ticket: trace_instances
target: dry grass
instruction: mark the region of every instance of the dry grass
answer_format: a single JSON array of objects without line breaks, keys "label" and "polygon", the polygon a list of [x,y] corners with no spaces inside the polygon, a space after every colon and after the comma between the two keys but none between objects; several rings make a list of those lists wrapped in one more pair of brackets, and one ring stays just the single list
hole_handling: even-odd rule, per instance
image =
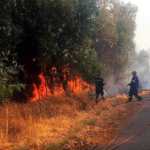
[{"label": "dry grass", "polygon": [[[120,129],[124,124],[129,117],[134,114],[139,109],[149,101],[149,99],[144,99],[139,103],[137,103],[137,99],[133,99],[133,103],[125,103],[128,101],[124,100],[123,101],[123,96],[122,99],[108,98],[104,101],[100,101],[97,105],[95,105],[94,109],[87,112],[89,114],[89,118],[95,118],[96,122],[94,125],[86,126],[85,126],[77,133],[75,138],[71,138],[68,144],[65,144],[64,149],[65,150],[78,150],[78,149],[82,150],[89,149],[93,149],[93,148],[104,144],[114,137],[115,135]],[[150,95],[148,92],[147,95]]]},{"label": "dry grass", "polygon": [[[51,146],[59,142],[58,146],[59,145],[63,146],[65,143],[64,149],[82,149],[83,146],[91,147],[102,144],[111,138],[122,125],[124,121],[123,119],[129,117],[133,111],[135,111],[137,107],[137,104],[126,105],[124,100],[112,98],[109,98],[104,101],[100,101],[93,109],[94,100],[89,99],[88,95],[85,91],[84,93],[75,95],[76,94],[70,94],[70,98],[63,95],[55,97],[55,96],[48,97],[42,100],[32,102],[25,104],[9,103],[8,105],[4,105],[0,110],[0,149],[11,150],[20,147],[26,147],[25,149],[40,150],[38,149],[44,150],[47,144]],[[8,136],[6,133],[6,108],[8,108]],[[130,111],[132,107],[132,112]],[[65,144],[68,142],[70,144]]]},{"label": "dry grass", "polygon": [[[27,145],[42,145],[49,142],[54,143],[52,144],[59,142],[62,138],[68,134],[71,129],[79,123],[83,121],[88,115],[84,112],[79,112],[82,110],[91,110],[90,101],[86,92],[81,94],[76,95],[72,94],[70,97],[63,96],[65,95],[54,97],[56,96],[52,96],[47,98],[39,101],[36,101],[25,104],[9,103],[8,105],[4,105],[0,110],[0,123],[1,121],[0,128],[0,149],[10,150],[16,147],[24,147]],[[8,108],[8,136],[6,133],[6,108]]]}]

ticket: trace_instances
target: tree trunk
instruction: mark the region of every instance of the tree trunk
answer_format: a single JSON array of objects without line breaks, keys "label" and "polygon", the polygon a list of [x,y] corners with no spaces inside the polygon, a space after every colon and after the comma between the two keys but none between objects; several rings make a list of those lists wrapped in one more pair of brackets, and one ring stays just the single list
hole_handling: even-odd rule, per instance
[{"label": "tree trunk", "polygon": [[[6,135],[8,135],[8,103],[6,105]],[[6,98],[6,102],[8,102],[8,100]]]},{"label": "tree trunk", "polygon": [[68,86],[68,80],[69,78],[68,73],[64,73],[62,70],[62,68],[56,67],[57,69],[58,75],[61,83],[64,91],[67,96],[69,96],[70,90]]},{"label": "tree trunk", "polygon": [[53,74],[50,80],[50,87],[51,93],[53,96],[54,92],[54,83]]}]

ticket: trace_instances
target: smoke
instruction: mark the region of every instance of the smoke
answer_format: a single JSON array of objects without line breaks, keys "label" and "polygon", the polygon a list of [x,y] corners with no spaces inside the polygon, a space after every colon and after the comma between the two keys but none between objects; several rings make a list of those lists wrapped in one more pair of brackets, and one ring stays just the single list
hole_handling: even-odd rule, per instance
[{"label": "smoke", "polygon": [[[129,83],[130,83],[131,79],[127,78],[129,79],[125,78],[127,79],[120,79],[116,81],[117,78],[114,74],[107,82],[106,80],[106,85],[104,86],[109,93],[115,96],[119,93],[120,94],[122,95],[124,92],[127,96],[129,91],[129,86],[126,85]],[[106,98],[109,97],[110,97],[104,90],[104,94]]]},{"label": "smoke", "polygon": [[149,90],[150,88],[150,56],[149,58],[150,54],[146,51],[142,50],[137,56],[137,60],[136,58],[135,61],[131,67],[127,70],[128,73],[133,71],[137,71],[137,75],[139,79],[139,88],[144,88],[142,89]]},{"label": "smoke", "polygon": [[[130,86],[127,86],[127,84],[131,82],[132,76],[132,71],[137,71],[137,75],[139,80],[139,86],[138,93],[143,92],[143,90],[150,90],[150,56],[149,58],[150,54],[146,51],[142,50],[137,56],[132,65],[131,67],[126,70],[126,74],[130,75],[129,76],[123,79],[120,79],[116,82],[117,77],[114,75],[109,79],[104,87],[108,90],[109,93],[115,96],[119,93],[120,94],[122,95],[124,92],[127,96],[129,94]],[[104,94],[106,98],[111,96],[109,96],[104,90]]]}]

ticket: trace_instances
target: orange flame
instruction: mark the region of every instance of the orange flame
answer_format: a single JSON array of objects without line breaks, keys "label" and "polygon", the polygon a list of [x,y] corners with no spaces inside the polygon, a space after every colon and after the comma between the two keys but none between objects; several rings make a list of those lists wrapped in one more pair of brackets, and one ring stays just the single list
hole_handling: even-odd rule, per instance
[{"label": "orange flame", "polygon": [[[127,99],[129,96],[124,93],[122,94],[124,95],[117,94],[117,96],[115,97],[123,99]],[[150,91],[142,91],[144,92],[137,94],[140,96],[150,93]]]},{"label": "orange flame", "polygon": [[[34,101],[45,97],[47,96],[51,96],[51,92],[49,88],[47,87],[45,79],[43,75],[43,74],[42,72],[39,76],[40,81],[41,79],[41,85],[40,83],[39,90],[36,85],[37,84],[33,84],[34,87],[33,96],[34,94],[33,98],[30,98],[30,101]],[[70,90],[74,93],[80,93],[86,90],[87,92],[89,89],[89,84],[86,83],[76,76],[75,75],[75,80],[72,80],[68,81],[68,85]],[[59,86],[54,86],[54,95],[60,95],[64,93],[63,87],[61,86],[57,87]]]},{"label": "orange flame", "polygon": [[122,94],[124,95],[117,94],[117,96],[115,97],[120,98],[125,98],[125,99],[129,97],[124,93]]},{"label": "orange flame", "polygon": [[150,91],[142,91],[144,92],[137,94],[140,96],[150,93]]}]

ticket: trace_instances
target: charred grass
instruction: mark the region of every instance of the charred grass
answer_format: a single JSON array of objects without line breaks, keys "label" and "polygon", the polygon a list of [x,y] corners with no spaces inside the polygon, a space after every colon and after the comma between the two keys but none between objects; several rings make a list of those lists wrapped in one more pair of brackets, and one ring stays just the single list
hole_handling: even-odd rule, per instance
[{"label": "charred grass", "polygon": [[[91,100],[86,92],[80,94],[72,94],[66,97],[65,95],[48,97],[39,101],[30,102],[25,104],[13,103],[6,104],[0,108],[0,150],[39,150],[44,150],[77,149],[91,148],[95,146],[103,144],[107,141],[111,139],[114,135],[121,127],[125,121],[131,114],[137,110],[138,103],[126,104],[126,100],[112,98],[108,98],[104,101],[100,101],[96,106],[94,100]],[[6,114],[6,110],[8,107],[8,134],[6,134],[6,121],[7,123]]]}]

